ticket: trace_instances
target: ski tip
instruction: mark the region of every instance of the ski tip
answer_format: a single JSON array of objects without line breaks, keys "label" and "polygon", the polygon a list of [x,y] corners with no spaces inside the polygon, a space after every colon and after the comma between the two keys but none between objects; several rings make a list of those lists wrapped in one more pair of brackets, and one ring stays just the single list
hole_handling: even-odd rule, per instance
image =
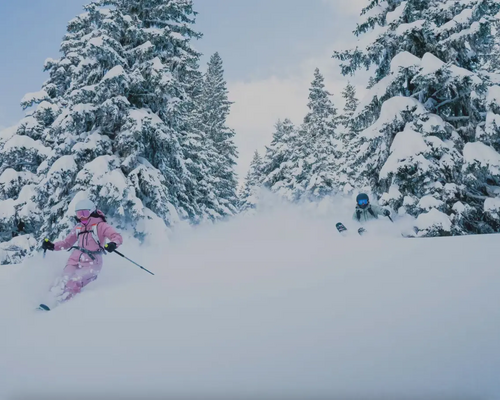
[{"label": "ski tip", "polygon": [[50,308],[44,304],[40,304],[38,308],[40,310],[46,311],[50,311]]},{"label": "ski tip", "polygon": [[345,236],[347,232],[347,228],[341,223],[340,222],[336,224],[336,228],[341,235],[344,236]]}]

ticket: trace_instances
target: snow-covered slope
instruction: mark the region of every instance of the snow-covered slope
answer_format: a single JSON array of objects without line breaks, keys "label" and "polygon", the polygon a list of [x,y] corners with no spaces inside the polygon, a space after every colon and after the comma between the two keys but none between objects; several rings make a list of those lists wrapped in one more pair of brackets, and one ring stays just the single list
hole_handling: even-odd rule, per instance
[{"label": "snow-covered slope", "polygon": [[[367,229],[380,231],[378,235],[359,237],[349,216],[327,202],[319,209],[278,207],[250,217],[241,216],[227,223],[177,234],[166,247],[141,249],[126,245],[121,250],[156,273],[153,277],[114,255],[107,255],[102,275],[74,300],[46,314],[33,309],[53,278],[60,272],[68,253],[52,253],[29,260],[24,265],[4,267],[0,270],[0,399],[61,398],[167,398],[277,399],[316,398],[385,399],[500,399],[500,324],[499,289],[500,279],[498,235],[429,239],[403,239],[396,230],[400,228],[383,221]],[[341,218],[354,234],[343,239],[333,225]]]}]

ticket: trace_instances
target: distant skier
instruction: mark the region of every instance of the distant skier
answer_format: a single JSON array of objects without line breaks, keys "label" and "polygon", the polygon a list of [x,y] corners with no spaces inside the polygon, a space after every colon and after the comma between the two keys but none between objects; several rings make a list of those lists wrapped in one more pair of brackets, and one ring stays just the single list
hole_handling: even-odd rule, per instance
[{"label": "distant skier", "polygon": [[356,201],[356,207],[355,211],[353,215],[353,219],[361,223],[369,221],[374,219],[378,219],[379,216],[383,216],[390,217],[390,211],[382,208],[376,205],[370,204],[369,198],[367,194],[362,193],[357,196]]},{"label": "distant skier", "polygon": [[[75,210],[78,223],[64,240],[54,243],[45,238],[42,249],[52,251],[69,250],[73,251],[62,274],[50,289],[49,300],[46,304],[40,304],[40,308],[47,311],[61,303],[72,298],[91,282],[97,279],[103,264],[102,255],[105,251],[112,252],[123,243],[122,236],[112,227],[106,221],[104,214],[98,210],[92,201],[86,199],[77,203]],[[110,242],[105,244],[106,238]]]}]

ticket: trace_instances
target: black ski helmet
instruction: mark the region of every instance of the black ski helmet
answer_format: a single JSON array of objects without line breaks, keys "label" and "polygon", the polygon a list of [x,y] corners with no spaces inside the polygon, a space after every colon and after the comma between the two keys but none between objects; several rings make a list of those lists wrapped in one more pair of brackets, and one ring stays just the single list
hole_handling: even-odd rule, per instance
[{"label": "black ski helmet", "polygon": [[[369,199],[368,195],[364,193],[359,193],[356,199],[356,202],[359,207],[363,208],[367,207],[369,203]],[[366,203],[364,204],[360,204],[360,200],[361,202],[364,200],[366,200]]]}]

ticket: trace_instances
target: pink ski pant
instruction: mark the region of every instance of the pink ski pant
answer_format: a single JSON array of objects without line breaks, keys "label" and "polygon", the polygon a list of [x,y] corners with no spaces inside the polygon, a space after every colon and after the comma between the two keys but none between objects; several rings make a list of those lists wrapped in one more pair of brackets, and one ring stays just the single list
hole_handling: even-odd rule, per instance
[{"label": "pink ski pant", "polygon": [[83,254],[79,262],[80,258],[72,255],[69,260],[60,277],[51,289],[51,292],[62,302],[66,301],[72,298],[91,282],[97,279],[98,275],[101,271],[103,262],[101,254],[94,255],[95,259],[94,261],[90,260],[87,255]]}]

